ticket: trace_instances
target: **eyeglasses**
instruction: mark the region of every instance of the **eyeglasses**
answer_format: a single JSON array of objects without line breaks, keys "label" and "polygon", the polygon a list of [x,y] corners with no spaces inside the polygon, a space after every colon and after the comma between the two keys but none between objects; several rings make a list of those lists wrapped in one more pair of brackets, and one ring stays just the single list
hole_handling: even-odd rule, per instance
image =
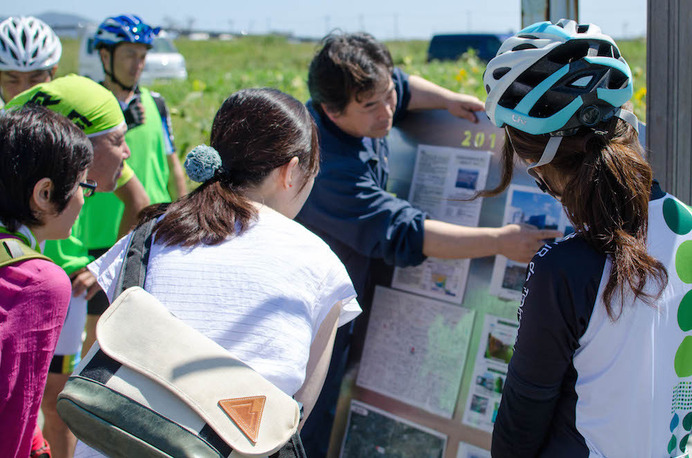
[{"label": "eyeglasses", "polygon": [[85,182],[80,182],[79,185],[82,189],[84,197],[86,198],[92,196],[95,192],[97,187],[97,183],[96,181],[87,179]]}]

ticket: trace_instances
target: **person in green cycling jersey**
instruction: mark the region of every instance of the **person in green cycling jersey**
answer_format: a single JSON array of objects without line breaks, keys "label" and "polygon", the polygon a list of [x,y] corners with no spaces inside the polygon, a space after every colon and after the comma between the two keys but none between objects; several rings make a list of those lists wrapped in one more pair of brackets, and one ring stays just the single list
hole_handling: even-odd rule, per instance
[{"label": "person in green cycling jersey", "polygon": [[[94,161],[89,170],[87,178],[96,182],[96,192],[107,193],[114,191],[125,169],[125,161],[131,154],[125,141],[126,123],[117,100],[108,90],[87,78],[74,75],[70,75],[39,84],[15,97],[6,104],[6,111],[32,103],[44,106],[65,116],[84,131],[94,148]],[[81,355],[82,334],[86,317],[86,296],[99,288],[92,274],[83,268],[93,259],[88,256],[85,238],[78,218],[73,226],[71,236],[65,240],[47,242],[44,253],[53,259],[71,278],[73,294],[67,319],[62,331],[50,369],[42,406],[45,419],[44,434],[51,445],[53,456],[59,458],[72,456],[76,441],[58,415],[55,406],[57,396]],[[128,182],[134,182],[141,188],[137,178],[133,176]]]},{"label": "person in green cycling jersey", "polygon": [[[162,96],[139,85],[139,80],[144,67],[145,58],[160,30],[151,27],[135,15],[123,15],[105,18],[94,34],[94,47],[98,50],[106,77],[101,84],[112,92],[118,99],[128,125],[126,140],[132,153],[128,163],[141,181],[152,204],[167,202],[186,193],[186,180],[179,158],[175,151],[169,111]],[[82,219],[89,241],[90,253],[97,258],[115,243],[119,235],[115,229],[124,207],[112,195],[99,195],[86,205],[82,213]],[[109,305],[104,293],[98,293],[88,304],[86,350],[93,341],[95,326],[99,316]]]}]

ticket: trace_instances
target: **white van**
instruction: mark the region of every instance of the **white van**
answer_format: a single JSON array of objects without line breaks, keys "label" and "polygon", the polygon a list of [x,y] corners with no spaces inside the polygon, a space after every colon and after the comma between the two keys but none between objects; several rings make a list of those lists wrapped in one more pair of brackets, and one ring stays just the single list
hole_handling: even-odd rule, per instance
[{"label": "white van", "polygon": [[[152,47],[147,54],[143,71],[139,83],[146,85],[157,79],[187,79],[185,58],[177,51],[172,40],[162,31],[153,41]],[[95,27],[89,27],[85,31],[81,41],[79,56],[79,74],[88,77],[97,82],[103,81],[105,77],[98,52],[94,47],[94,39]]]}]

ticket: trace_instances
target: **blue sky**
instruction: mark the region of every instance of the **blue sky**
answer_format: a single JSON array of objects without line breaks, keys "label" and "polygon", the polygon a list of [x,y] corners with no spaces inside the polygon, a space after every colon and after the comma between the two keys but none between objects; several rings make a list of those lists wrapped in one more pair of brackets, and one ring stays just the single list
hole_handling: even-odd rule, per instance
[{"label": "blue sky", "polygon": [[[253,1],[225,0],[161,0],[147,1],[121,0],[114,2],[103,2],[67,0],[32,0],[23,2],[8,2],[3,7],[2,15],[22,15],[39,14],[50,11],[76,14],[98,22],[107,16],[131,12],[140,15],[146,21],[156,25],[175,23],[182,25],[193,24],[194,29],[257,33],[264,33],[269,30],[287,32],[300,36],[320,37],[336,27],[346,31],[366,30],[380,39],[407,38],[428,39],[433,33],[454,32],[507,32],[519,30],[521,0],[407,0],[391,1],[369,0],[293,0],[257,0]],[[646,35],[646,0],[580,0],[580,22],[595,22],[608,34],[618,38]]]}]

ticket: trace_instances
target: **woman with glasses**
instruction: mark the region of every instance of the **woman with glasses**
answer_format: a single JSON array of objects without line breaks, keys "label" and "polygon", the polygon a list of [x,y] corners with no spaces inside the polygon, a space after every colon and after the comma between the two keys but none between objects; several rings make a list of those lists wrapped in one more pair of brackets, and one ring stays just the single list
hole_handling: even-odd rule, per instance
[{"label": "woman with glasses", "polygon": [[[13,98],[6,106],[7,111],[33,104],[41,105],[65,116],[84,132],[93,147],[94,160],[89,168],[88,177],[96,183],[82,182],[87,186],[98,184],[97,192],[111,192],[123,181],[138,187],[147,203],[148,199],[137,178],[131,175],[125,180],[126,168],[125,160],[131,155],[125,139],[126,125],[121,108],[112,93],[98,83],[82,76],[68,75],[37,85]],[[86,319],[87,299],[100,289],[94,277],[84,267],[93,259],[88,256],[87,242],[81,216],[75,223],[69,238],[47,242],[44,252],[68,274],[72,283],[72,296],[68,313],[49,370],[42,406],[44,418],[43,434],[51,445],[51,450],[55,458],[68,458],[73,455],[76,439],[57,413],[56,404],[57,396],[81,358],[82,338]]]},{"label": "woman with glasses", "polygon": [[93,157],[92,145],[84,133],[64,116],[37,105],[29,105],[17,110],[11,110],[0,116],[0,267],[0,373],[0,440],[3,456],[28,457],[37,423],[38,413],[51,360],[66,316],[71,294],[70,280],[61,268],[40,254],[44,241],[67,238],[83,204],[85,196],[93,194],[96,183],[85,178]]},{"label": "woman with glasses", "polygon": [[638,139],[638,121],[631,111],[632,73],[615,42],[595,25],[565,20],[534,24],[505,41],[483,75],[488,94],[486,111],[493,124],[506,129],[501,185],[486,194],[496,195],[507,187],[512,175],[515,155],[525,164],[542,189],[561,201],[576,232],[563,240],[545,245],[529,264],[519,313],[520,325],[493,432],[492,451],[493,457],[576,457],[597,456],[620,457],[671,457],[685,454],[692,424],[692,213],[689,207],[659,188]]}]

